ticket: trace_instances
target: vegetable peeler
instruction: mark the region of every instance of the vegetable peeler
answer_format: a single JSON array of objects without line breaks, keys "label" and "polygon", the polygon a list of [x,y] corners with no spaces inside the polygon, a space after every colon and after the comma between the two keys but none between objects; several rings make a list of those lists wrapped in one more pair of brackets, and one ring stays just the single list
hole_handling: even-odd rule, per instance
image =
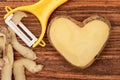
[{"label": "vegetable peeler", "polygon": [[[34,48],[39,45],[43,47],[47,44],[43,41],[43,38],[45,34],[47,26],[48,20],[53,11],[58,7],[64,3],[68,1],[69,0],[40,0],[40,1],[32,5],[24,6],[13,9],[11,7],[7,6],[6,5],[5,9],[7,12],[8,13],[4,16],[5,22],[21,39],[27,44],[27,46],[31,47],[32,46]],[[39,38],[37,39],[26,27],[22,22],[19,22],[18,25],[30,36],[32,40],[31,40],[17,27],[18,26],[14,24],[11,19],[12,19],[13,16],[15,12],[17,12],[18,11],[22,11],[31,13],[37,17],[41,25],[42,29],[42,31]]]}]

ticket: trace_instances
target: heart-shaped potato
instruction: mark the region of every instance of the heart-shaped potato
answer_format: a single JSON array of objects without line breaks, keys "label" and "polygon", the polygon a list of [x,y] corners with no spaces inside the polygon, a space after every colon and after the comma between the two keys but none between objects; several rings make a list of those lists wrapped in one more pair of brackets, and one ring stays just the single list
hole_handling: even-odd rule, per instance
[{"label": "heart-shaped potato", "polygon": [[71,18],[67,17],[64,17],[60,16],[62,17],[58,17],[54,19],[53,19],[49,26],[48,32],[48,36],[51,43],[57,50],[67,61],[76,66],[81,68],[85,68],[89,66],[94,62],[96,58],[100,53],[104,47],[109,37],[110,31],[110,22],[106,19],[100,16],[94,16],[90,17],[82,22],[79,22]]}]

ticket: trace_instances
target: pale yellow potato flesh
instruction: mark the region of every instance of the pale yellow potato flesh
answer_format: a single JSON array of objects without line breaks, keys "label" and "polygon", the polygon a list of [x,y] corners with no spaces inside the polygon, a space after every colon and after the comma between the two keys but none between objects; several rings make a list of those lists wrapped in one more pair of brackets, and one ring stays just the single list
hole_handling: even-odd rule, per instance
[{"label": "pale yellow potato flesh", "polygon": [[49,36],[52,43],[56,49],[60,52],[62,56],[64,56],[66,60],[70,62],[72,64],[79,67],[84,67],[90,64],[95,57],[97,55],[98,55],[108,38],[110,30],[110,29],[109,25],[104,22],[100,20],[95,20],[88,22],[85,26],[81,26],[81,27],[75,23],[73,21],[66,18],[59,18],[57,19],[56,19],[51,23],[50,28]]}]

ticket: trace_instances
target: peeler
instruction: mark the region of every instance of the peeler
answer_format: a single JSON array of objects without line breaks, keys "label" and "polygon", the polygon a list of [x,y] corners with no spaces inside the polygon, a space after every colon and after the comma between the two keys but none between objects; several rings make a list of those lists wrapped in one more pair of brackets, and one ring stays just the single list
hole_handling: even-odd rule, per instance
[{"label": "peeler", "polygon": [[[5,22],[18,36],[25,42],[27,46],[35,48],[35,47],[39,45],[43,47],[45,47],[46,44],[43,40],[46,30],[47,26],[48,20],[53,11],[58,7],[68,1],[69,0],[41,0],[36,3],[32,5],[18,7],[18,8],[13,9],[9,6],[6,6],[5,9],[7,13],[4,17],[5,21]],[[18,12],[16,11],[21,11],[28,12],[36,16],[38,19],[41,25],[42,29],[42,31],[39,38],[37,39],[27,28],[22,22],[18,22],[20,23],[18,25],[30,36],[32,40],[31,40],[17,27],[18,26],[14,24],[11,19],[12,19],[13,16],[15,12]]]}]

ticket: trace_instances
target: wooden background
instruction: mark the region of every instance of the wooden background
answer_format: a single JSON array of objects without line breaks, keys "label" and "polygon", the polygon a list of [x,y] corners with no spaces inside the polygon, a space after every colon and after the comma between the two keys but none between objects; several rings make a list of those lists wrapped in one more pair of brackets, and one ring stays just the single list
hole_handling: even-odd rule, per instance
[{"label": "wooden background", "polygon": [[[45,66],[43,70],[41,72],[34,74],[31,73],[26,71],[27,79],[28,80],[81,80],[85,79],[92,80],[120,80],[120,0],[69,0],[68,2],[57,9],[52,15],[49,21],[54,17],[56,16],[63,15],[72,16],[70,17],[74,18],[79,21],[82,21],[88,17],[92,15],[97,14],[104,16],[109,19],[112,25],[110,38],[107,44],[107,45],[100,56],[95,62],[92,66],[84,70],[82,70],[73,66],[66,61],[50,44],[46,35],[44,39],[45,40],[47,44],[46,48],[36,47],[34,50],[38,56],[37,63],[42,64]],[[32,4],[38,1],[39,0],[0,0],[0,25],[2,25],[6,26],[4,22],[3,17],[4,16],[6,12],[5,13],[4,7],[8,5],[13,7],[13,8],[24,5]],[[38,37],[39,37],[40,29],[39,24],[37,21],[37,19],[33,18],[34,17],[30,15],[29,17],[23,20],[23,24],[24,22],[32,32]],[[22,56],[15,52],[15,59],[18,59],[22,57]],[[20,39],[18,40],[21,42],[22,42]]]}]

